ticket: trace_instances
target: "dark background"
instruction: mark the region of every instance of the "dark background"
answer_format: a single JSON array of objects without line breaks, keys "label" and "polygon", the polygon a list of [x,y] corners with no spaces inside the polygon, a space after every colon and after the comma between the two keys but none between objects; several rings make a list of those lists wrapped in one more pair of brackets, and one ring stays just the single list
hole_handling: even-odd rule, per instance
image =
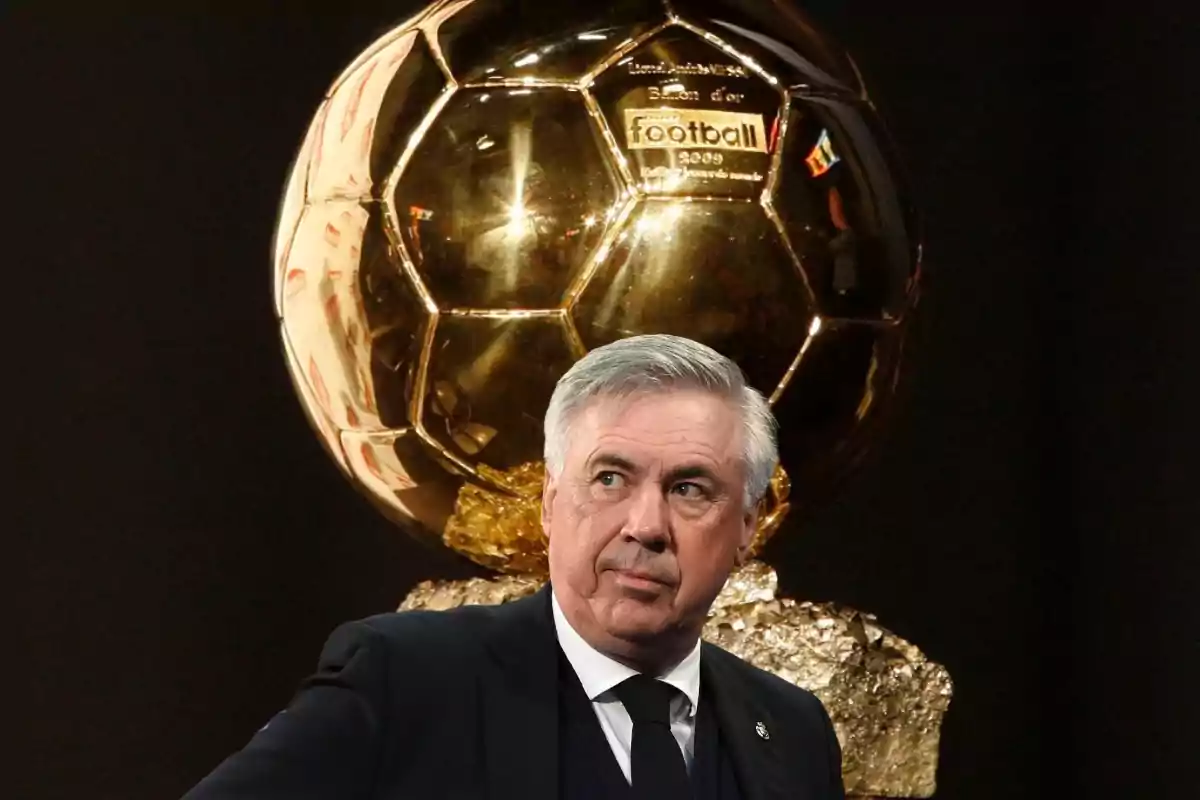
[{"label": "dark background", "polygon": [[[470,567],[400,536],[340,478],[305,423],[278,350],[269,289],[269,248],[278,198],[294,149],[327,83],[410,3],[362,2],[231,6],[195,3],[156,12],[8,3],[0,18],[3,147],[4,415],[10,463],[4,480],[5,608],[13,617],[2,638],[7,741],[0,790],[8,798],[172,798],[183,793],[285,703],[337,622],[393,608],[416,579],[471,575]],[[1197,435],[1197,141],[1195,25],[1154,2],[1091,4],[1075,18],[1041,3],[825,2],[812,9],[855,53],[915,172],[927,221],[932,286],[917,380],[884,448],[837,503],[772,549],[786,588],[797,598],[837,600],[866,610],[950,668],[958,689],[944,728],[940,799],[1195,797],[1200,637]]]}]

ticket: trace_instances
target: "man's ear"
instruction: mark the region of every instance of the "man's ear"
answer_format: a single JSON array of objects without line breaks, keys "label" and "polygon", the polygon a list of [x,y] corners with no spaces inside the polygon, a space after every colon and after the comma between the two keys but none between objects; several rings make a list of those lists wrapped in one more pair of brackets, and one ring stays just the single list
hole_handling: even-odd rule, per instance
[{"label": "man's ear", "polygon": [[544,478],[541,499],[541,523],[545,536],[549,539],[551,526],[553,501],[557,490],[557,483],[547,470]]},{"label": "man's ear", "polygon": [[759,516],[759,506],[756,504],[744,514],[736,557],[736,562],[738,566],[744,565],[748,559],[751,544],[757,531],[757,524]]}]

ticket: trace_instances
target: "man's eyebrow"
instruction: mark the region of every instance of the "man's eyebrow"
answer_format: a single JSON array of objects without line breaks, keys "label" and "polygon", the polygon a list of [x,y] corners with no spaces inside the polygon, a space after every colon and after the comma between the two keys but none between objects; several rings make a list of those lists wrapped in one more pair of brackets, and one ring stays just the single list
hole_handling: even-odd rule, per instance
[{"label": "man's eyebrow", "polygon": [[628,459],[616,453],[601,451],[590,458],[587,463],[588,470],[601,466],[616,468],[624,471],[633,473],[637,471],[635,464]]},{"label": "man's eyebrow", "polygon": [[719,486],[724,484],[712,469],[705,465],[699,464],[689,464],[677,467],[669,471],[665,477],[668,484],[672,484],[679,481],[700,478],[706,479]]}]

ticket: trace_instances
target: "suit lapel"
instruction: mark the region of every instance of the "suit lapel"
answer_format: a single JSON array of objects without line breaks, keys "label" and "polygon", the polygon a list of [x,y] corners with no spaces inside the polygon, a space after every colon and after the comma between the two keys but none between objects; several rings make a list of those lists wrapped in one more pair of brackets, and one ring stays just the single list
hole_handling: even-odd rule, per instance
[{"label": "suit lapel", "polygon": [[[483,672],[482,701],[487,796],[497,798],[520,797],[524,800],[555,800],[558,794],[559,746],[558,678],[559,652],[550,605],[549,584],[532,597],[497,607],[498,618],[486,646],[495,668]],[[799,794],[794,776],[789,783],[787,756],[796,757],[797,742],[785,742],[762,693],[752,690],[740,661],[706,642],[701,655],[702,692],[710,696],[722,744],[727,747],[745,800],[805,800],[811,796],[806,790]]]},{"label": "suit lapel", "polygon": [[806,795],[797,793],[797,787],[788,785],[784,758],[787,744],[779,739],[771,712],[759,695],[751,691],[744,676],[726,653],[706,643],[702,647],[701,665],[702,691],[712,698],[721,741],[728,750],[736,771],[740,788],[746,800],[802,800]]},{"label": "suit lapel", "polygon": [[547,585],[534,596],[497,608],[499,619],[488,642],[488,650],[496,668],[485,672],[482,693],[485,763],[488,796],[498,798],[520,797],[529,800],[554,800],[558,792],[558,751],[557,644],[550,607],[550,593]]}]

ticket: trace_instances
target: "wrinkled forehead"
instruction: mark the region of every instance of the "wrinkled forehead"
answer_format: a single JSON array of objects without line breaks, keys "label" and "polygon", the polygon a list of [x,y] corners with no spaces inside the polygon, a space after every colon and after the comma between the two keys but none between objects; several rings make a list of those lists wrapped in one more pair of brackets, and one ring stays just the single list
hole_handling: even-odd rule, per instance
[{"label": "wrinkled forehead", "polygon": [[630,457],[704,456],[716,464],[741,461],[744,437],[743,422],[736,406],[727,398],[704,389],[686,388],[664,388],[619,395],[601,395],[593,398],[577,411],[570,425],[569,461],[584,462],[599,448],[625,450]]}]

